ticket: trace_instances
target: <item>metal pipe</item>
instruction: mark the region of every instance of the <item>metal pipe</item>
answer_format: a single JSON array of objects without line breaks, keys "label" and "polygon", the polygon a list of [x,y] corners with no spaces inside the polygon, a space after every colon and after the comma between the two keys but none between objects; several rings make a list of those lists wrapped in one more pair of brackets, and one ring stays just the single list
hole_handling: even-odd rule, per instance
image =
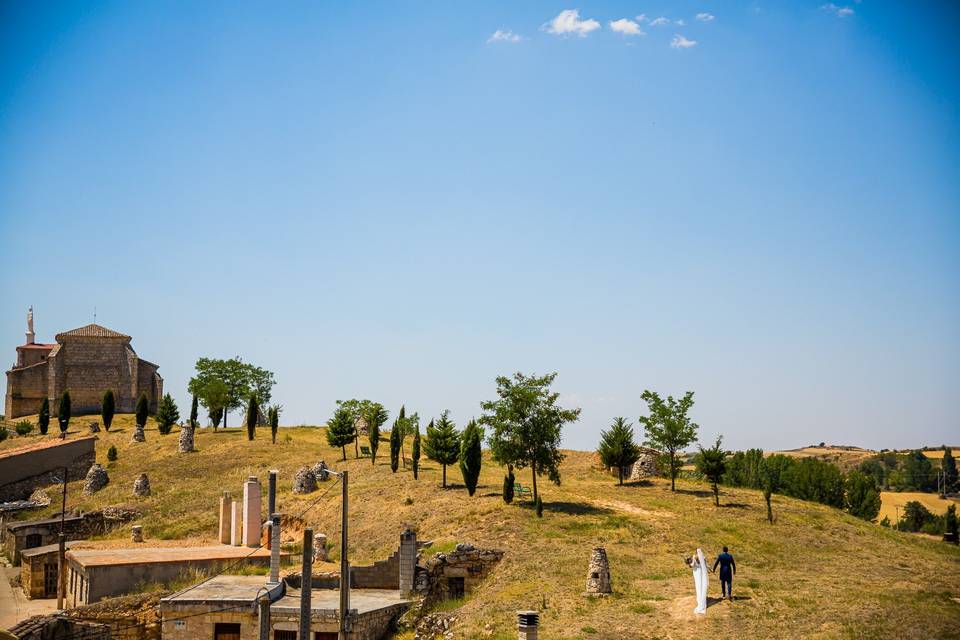
[{"label": "metal pipe", "polygon": [[304,530],[302,568],[299,633],[300,640],[310,640],[311,612],[312,570],[312,550],[313,530],[309,528]]},{"label": "metal pipe", "polygon": [[348,555],[348,471],[343,471],[341,475],[342,489],[342,508],[341,541],[340,599],[340,608],[338,640],[347,640],[350,591],[350,573]]},{"label": "metal pipe", "polygon": [[272,516],[272,514],[276,513],[276,498],[277,484],[278,470],[269,470],[269,477],[268,500],[268,511],[267,509],[268,516]]}]

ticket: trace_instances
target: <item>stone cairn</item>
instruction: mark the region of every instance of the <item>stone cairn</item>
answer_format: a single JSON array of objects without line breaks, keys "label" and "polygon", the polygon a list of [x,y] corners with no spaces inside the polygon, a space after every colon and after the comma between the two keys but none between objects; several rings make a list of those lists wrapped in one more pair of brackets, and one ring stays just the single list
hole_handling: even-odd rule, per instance
[{"label": "stone cairn", "polygon": [[131,442],[144,442],[146,441],[145,437],[144,426],[139,424],[137,424],[134,429],[134,430]]},{"label": "stone cairn", "polygon": [[131,529],[131,541],[135,543],[140,543],[144,542],[143,537],[142,525],[133,525]]},{"label": "stone cairn", "polygon": [[94,421],[89,424],[89,431],[91,434],[95,434],[100,432],[100,429],[98,421]]},{"label": "stone cairn", "polygon": [[586,595],[600,595],[612,593],[609,565],[606,550],[602,547],[594,547],[589,564],[586,585]]},{"label": "stone cairn", "polygon": [[179,453],[189,453],[194,451],[194,428],[192,425],[188,425],[181,428],[179,439],[178,450]]},{"label": "stone cairn", "polygon": [[313,560],[316,562],[328,562],[327,536],[322,533],[314,533],[313,554]]},{"label": "stone cairn", "polygon": [[293,482],[293,492],[297,494],[302,494],[311,493],[317,490],[317,477],[313,470],[307,467],[302,467],[295,474]]},{"label": "stone cairn", "polygon": [[86,476],[83,491],[83,495],[91,495],[99,491],[109,483],[109,477],[106,470],[99,464],[95,463],[90,468]]},{"label": "stone cairn", "polygon": [[151,488],[149,479],[146,473],[141,473],[135,481],[133,488],[133,495],[139,497],[146,497],[151,495]]},{"label": "stone cairn", "polygon": [[313,467],[313,472],[319,481],[327,481],[329,478],[329,469],[324,461],[321,461]]}]

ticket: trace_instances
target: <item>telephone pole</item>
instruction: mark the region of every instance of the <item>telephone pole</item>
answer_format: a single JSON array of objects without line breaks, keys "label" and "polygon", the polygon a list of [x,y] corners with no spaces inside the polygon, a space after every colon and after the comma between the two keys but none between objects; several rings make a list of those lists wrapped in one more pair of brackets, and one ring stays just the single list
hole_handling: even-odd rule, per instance
[{"label": "telephone pole", "polygon": [[65,537],[64,530],[65,508],[67,489],[68,471],[67,467],[63,467],[63,479],[61,512],[60,527],[58,538],[58,563],[57,586],[57,609],[62,611],[64,607],[65,589]]},{"label": "telephone pole", "polygon": [[341,552],[340,602],[340,608],[338,640],[347,640],[350,591],[350,578],[348,554],[348,473],[345,469],[341,474],[342,492]]}]

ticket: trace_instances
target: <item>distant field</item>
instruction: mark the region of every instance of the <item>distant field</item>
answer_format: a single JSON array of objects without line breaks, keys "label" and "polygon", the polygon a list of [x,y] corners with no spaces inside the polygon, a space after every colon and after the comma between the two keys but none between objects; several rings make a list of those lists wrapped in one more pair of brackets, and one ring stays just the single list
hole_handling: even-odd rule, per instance
[{"label": "distant field", "polygon": [[904,504],[910,501],[918,501],[934,514],[939,515],[945,513],[950,504],[960,504],[959,500],[943,499],[939,498],[936,494],[916,492],[881,492],[881,509],[878,517],[878,521],[888,516],[891,523],[895,523],[897,516],[897,506],[902,517]]}]

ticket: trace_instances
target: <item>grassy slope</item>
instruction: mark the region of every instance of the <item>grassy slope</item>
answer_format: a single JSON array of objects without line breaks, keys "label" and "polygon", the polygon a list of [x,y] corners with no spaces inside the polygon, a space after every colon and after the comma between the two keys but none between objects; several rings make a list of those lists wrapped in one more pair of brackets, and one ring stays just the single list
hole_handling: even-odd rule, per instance
[{"label": "grassy slope", "polygon": [[[145,511],[143,522],[147,540],[181,538],[214,541],[218,496],[223,489],[239,495],[242,481],[251,473],[265,479],[268,468],[280,468],[280,509],[295,514],[319,495],[294,496],[289,489],[297,467],[323,459],[351,472],[352,557],[356,563],[382,558],[395,549],[402,526],[408,522],[443,549],[460,540],[509,551],[496,573],[465,602],[459,613],[458,637],[516,638],[514,611],[546,605],[540,634],[547,638],[704,637],[960,637],[960,574],[960,550],[941,543],[880,528],[818,505],[775,496],[776,525],[767,525],[761,495],[747,490],[723,490],[721,508],[714,507],[704,485],[680,481],[675,495],[664,480],[645,486],[617,487],[613,478],[591,468],[592,454],[571,451],[562,469],[563,486],[542,485],[545,504],[544,519],[537,520],[528,506],[505,505],[499,497],[503,470],[486,461],[477,495],[470,499],[462,487],[439,489],[440,468],[428,461],[418,482],[407,472],[391,474],[385,455],[373,466],[368,459],[339,461],[340,453],[325,446],[322,429],[282,428],[278,444],[271,447],[266,429],[250,444],[240,429],[216,433],[201,429],[197,439],[198,453],[176,454],[177,431],[165,437],[148,428],[146,444],[130,444],[131,416],[118,416],[113,432],[101,435],[97,459],[106,465],[106,449],[115,443],[120,459],[108,467],[112,484],[92,498],[81,497],[79,481],[69,486],[69,504],[87,509],[110,505],[136,505]],[[725,543],[735,552],[740,570],[735,586],[741,601],[711,605],[706,618],[693,618],[693,580],[680,559],[700,545],[713,557]],[[596,601],[582,596],[590,550],[596,544],[608,548],[616,594]],[[304,523],[338,541],[336,489],[308,513]],[[149,473],[154,494],[145,500],[132,498],[132,483],[139,472]],[[129,535],[124,529],[110,534],[120,542]],[[448,468],[448,479],[459,481],[459,470]],[[711,594],[718,595],[719,583],[711,579]],[[519,481],[529,483],[529,473],[520,472]],[[489,622],[493,634],[482,633]]]}]

